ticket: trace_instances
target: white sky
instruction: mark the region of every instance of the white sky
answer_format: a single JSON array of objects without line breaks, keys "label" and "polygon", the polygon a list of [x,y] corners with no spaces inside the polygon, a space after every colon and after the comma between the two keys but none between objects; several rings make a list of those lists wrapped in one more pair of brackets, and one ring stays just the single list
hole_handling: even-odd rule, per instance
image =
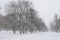
[{"label": "white sky", "polygon": [[[47,25],[49,25],[49,23],[53,18],[55,13],[59,14],[60,12],[60,0],[32,0],[33,2],[33,4],[35,8],[38,12],[40,17],[44,20]],[[8,2],[10,0],[0,0],[0,5],[2,8],[1,12],[4,13],[3,11],[4,5],[4,4]]]}]

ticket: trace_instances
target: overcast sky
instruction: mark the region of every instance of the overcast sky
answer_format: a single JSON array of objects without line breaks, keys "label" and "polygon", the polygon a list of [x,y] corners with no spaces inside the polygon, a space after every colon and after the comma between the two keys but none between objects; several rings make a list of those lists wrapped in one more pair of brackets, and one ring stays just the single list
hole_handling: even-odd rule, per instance
[{"label": "overcast sky", "polygon": [[[33,2],[34,7],[37,11],[38,12],[40,17],[44,20],[47,25],[48,25],[48,24],[53,18],[55,13],[60,14],[60,0],[32,0]],[[4,5],[4,4],[9,2],[9,0],[0,0],[0,5],[2,8],[1,12],[4,13],[3,11]]]}]

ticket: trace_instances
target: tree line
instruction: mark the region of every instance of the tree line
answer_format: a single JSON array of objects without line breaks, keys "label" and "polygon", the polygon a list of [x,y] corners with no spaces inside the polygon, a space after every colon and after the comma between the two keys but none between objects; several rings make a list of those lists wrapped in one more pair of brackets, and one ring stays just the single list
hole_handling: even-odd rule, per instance
[{"label": "tree line", "polygon": [[9,30],[7,31],[12,30],[15,35],[16,30],[17,31],[19,31],[21,35],[21,33],[31,32],[32,34],[32,32],[41,31],[48,31],[48,30],[42,18],[39,18],[37,14],[39,13],[34,9],[34,8],[32,4],[33,3],[27,0],[18,0],[17,2],[13,1],[12,1],[7,4],[6,3],[5,9],[6,15],[5,16],[1,15],[0,16],[0,30]]}]

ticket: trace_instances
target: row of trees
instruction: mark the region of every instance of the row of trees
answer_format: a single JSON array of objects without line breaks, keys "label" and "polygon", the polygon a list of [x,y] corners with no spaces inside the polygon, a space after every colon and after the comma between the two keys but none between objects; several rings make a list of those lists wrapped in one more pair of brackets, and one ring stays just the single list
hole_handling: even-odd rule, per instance
[{"label": "row of trees", "polygon": [[38,14],[34,8],[33,7],[31,2],[26,0],[18,0],[17,2],[13,1],[12,1],[8,4],[7,4],[5,9],[6,15],[5,16],[1,16],[0,22],[1,20],[0,25],[1,29],[6,30],[13,30],[13,32],[14,34],[16,30],[20,31],[20,33],[23,33],[28,32],[26,31],[33,33],[31,32],[38,31],[47,31],[47,28],[44,22],[41,18],[39,18],[37,14]]}]

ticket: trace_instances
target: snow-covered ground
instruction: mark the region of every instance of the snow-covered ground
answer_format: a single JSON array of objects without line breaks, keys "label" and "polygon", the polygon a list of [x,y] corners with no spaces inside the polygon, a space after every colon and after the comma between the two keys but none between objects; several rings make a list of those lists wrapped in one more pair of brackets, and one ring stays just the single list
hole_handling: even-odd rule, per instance
[{"label": "snow-covered ground", "polygon": [[24,34],[20,35],[18,32],[15,34],[14,35],[11,31],[9,32],[3,31],[1,32],[0,33],[0,40],[60,40],[60,33],[48,32],[40,32],[34,33],[30,34],[32,33]]}]

